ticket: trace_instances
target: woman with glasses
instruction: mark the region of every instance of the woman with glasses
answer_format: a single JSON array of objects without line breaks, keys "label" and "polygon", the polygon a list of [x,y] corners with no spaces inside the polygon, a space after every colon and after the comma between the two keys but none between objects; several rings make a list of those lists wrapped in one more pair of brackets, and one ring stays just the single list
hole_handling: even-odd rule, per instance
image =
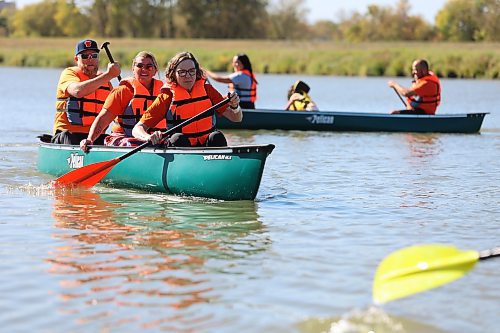
[{"label": "woman with glasses", "polygon": [[234,73],[228,76],[220,76],[210,71],[206,70],[208,76],[216,81],[229,84],[229,90],[237,93],[240,98],[240,106],[245,109],[255,109],[255,102],[257,98],[257,81],[253,72],[251,62],[246,54],[238,54],[233,57],[232,64],[234,71]]},{"label": "woman with glasses", "polygon": [[[105,145],[112,146],[134,146],[143,143],[132,136],[132,130],[134,126],[139,120],[149,105],[151,105],[158,95],[163,84],[161,80],[155,79],[154,76],[158,71],[158,65],[154,55],[146,51],[141,51],[134,58],[132,64],[132,70],[133,76],[122,80],[119,86],[113,89],[107,98],[101,111],[90,128],[87,138],[80,142],[80,148],[84,151],[88,151],[88,146],[93,144],[100,135],[105,132],[111,122],[115,120],[111,135],[105,138]],[[166,121],[158,123],[152,131],[157,130],[165,130],[166,126]]]},{"label": "woman with glasses", "polygon": [[[223,100],[223,96],[211,85],[207,81],[203,72],[193,54],[185,51],[174,56],[169,62],[166,69],[166,76],[167,84],[162,88],[161,92],[153,103],[146,111],[139,122],[134,126],[133,135],[138,139],[158,144],[162,139],[162,134],[159,130],[150,135],[148,131],[166,118],[168,128],[172,127],[200,113]],[[227,142],[222,132],[218,131],[215,126],[216,124],[215,115],[209,115],[183,127],[179,132],[172,135],[164,143],[168,145],[183,147],[210,146],[227,146]],[[238,96],[234,92],[230,96],[229,106],[223,106],[215,111],[216,115],[225,117],[232,121],[239,122],[243,119]]]},{"label": "woman with glasses", "polygon": [[[57,88],[56,112],[53,129],[52,143],[77,145],[80,141],[86,137],[94,120],[101,110],[104,102],[112,88],[110,81],[113,78],[119,76],[121,71],[119,63],[108,63],[107,70],[103,73],[99,73],[99,49],[95,40],[83,40],[77,43],[74,58],[76,65],[65,69],[61,73]],[[98,144],[104,144],[104,135],[96,138]]]}]

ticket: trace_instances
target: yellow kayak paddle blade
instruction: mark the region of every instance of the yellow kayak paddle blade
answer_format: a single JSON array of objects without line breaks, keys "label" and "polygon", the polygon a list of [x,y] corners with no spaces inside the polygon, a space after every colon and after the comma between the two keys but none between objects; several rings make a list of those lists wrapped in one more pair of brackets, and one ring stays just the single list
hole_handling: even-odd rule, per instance
[{"label": "yellow kayak paddle blade", "polygon": [[473,268],[479,258],[479,252],[474,250],[462,251],[452,246],[441,245],[437,244],[428,244],[409,247],[393,252],[380,263],[375,275],[373,287],[373,301],[377,304],[381,304],[440,286],[460,278]]}]

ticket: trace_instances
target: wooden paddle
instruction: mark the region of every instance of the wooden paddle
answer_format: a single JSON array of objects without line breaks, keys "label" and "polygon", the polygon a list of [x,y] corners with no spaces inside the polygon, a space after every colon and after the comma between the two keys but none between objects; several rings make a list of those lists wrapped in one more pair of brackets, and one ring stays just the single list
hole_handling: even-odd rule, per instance
[{"label": "wooden paddle", "polygon": [[[111,53],[108,46],[111,43],[107,41],[102,44],[101,49],[104,49],[110,62],[113,63],[115,62]],[[117,77],[118,81],[121,81],[121,77],[119,74]]]},{"label": "wooden paddle", "polygon": [[488,250],[478,252],[473,250],[463,251],[451,246],[435,244],[428,244],[409,247],[393,252],[382,261],[378,267],[375,275],[373,287],[373,299],[375,303],[381,304],[440,286],[460,278],[473,268],[475,264],[478,260],[484,260],[495,257],[500,256],[500,247]]},{"label": "wooden paddle", "polygon": [[[147,141],[139,146],[124,154],[111,160],[93,163],[71,171],[61,176],[53,181],[54,186],[58,186],[79,185],[87,187],[91,187],[98,183],[113,167],[114,165],[140,151],[144,148],[152,145],[151,141]],[[162,133],[162,137],[165,137],[178,129],[204,117],[212,113],[217,109],[223,106],[229,102],[229,97],[210,107],[210,108],[186,120]]]}]

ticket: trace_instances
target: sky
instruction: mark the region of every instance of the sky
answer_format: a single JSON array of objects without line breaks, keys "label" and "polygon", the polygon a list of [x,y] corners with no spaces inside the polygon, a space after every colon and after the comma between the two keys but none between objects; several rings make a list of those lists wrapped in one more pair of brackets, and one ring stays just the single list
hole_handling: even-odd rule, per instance
[{"label": "sky", "polygon": [[[375,4],[379,6],[395,6],[398,0],[313,0],[305,0],[305,5],[309,10],[308,21],[311,23],[321,19],[336,21],[339,11],[343,11],[347,14],[354,11],[365,13],[366,9],[369,4]],[[422,17],[430,23],[434,23],[434,19],[438,11],[443,7],[447,0],[410,0],[411,9],[410,14],[423,16]],[[41,0],[14,0],[18,7],[21,7],[27,4],[39,2]]]},{"label": "sky", "polygon": [[[394,7],[400,1],[396,0],[350,0],[346,1],[334,0],[305,0],[305,4],[310,10],[308,18],[310,22],[314,22],[318,20],[323,19],[335,21],[340,10],[344,10],[348,14],[353,11],[356,11],[362,13],[366,13],[366,9],[368,5],[373,4],[380,6],[389,6]],[[434,19],[439,10],[444,7],[447,0],[410,0],[409,2],[411,7],[410,12],[411,15],[420,15],[427,21],[430,23],[434,23]]]}]

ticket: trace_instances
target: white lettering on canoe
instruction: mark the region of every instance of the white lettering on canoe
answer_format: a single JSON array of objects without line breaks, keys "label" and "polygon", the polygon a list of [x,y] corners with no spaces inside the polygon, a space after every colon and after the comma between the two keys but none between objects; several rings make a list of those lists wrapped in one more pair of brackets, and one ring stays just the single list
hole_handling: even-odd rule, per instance
[{"label": "white lettering on canoe", "polygon": [[83,167],[84,163],[84,155],[80,155],[77,153],[72,153],[67,159],[68,164],[70,168],[74,169],[78,168]]},{"label": "white lettering on canoe", "polygon": [[211,155],[204,155],[203,157],[205,161],[210,160],[231,160],[233,156],[221,154],[213,154]]},{"label": "white lettering on canoe", "polygon": [[308,117],[307,116],[307,120],[311,122],[313,124],[333,124],[334,122],[334,116],[318,115],[313,115]]}]

